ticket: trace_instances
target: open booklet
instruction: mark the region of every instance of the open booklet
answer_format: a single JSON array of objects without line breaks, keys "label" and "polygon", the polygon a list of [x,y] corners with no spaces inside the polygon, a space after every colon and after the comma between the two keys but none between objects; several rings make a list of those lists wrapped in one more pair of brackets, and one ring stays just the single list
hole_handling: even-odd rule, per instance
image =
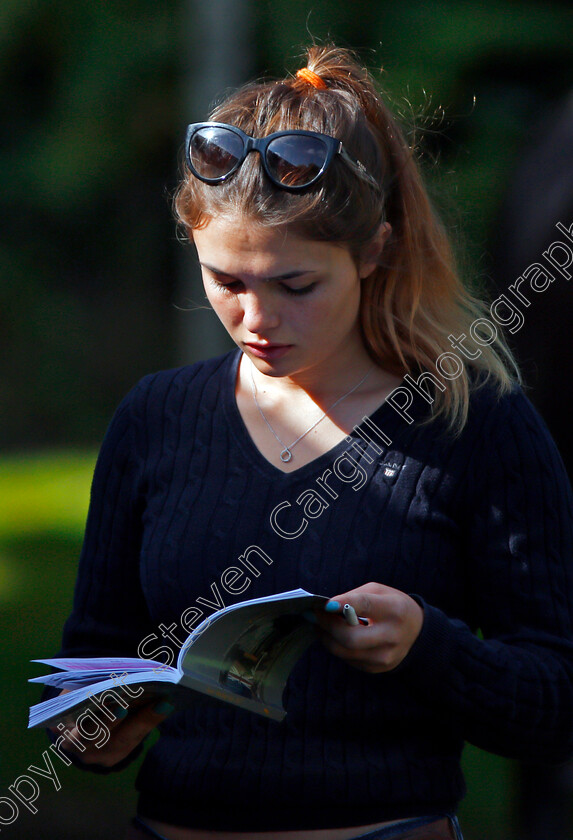
[{"label": "open booklet", "polygon": [[148,702],[155,695],[168,695],[176,707],[183,708],[193,703],[192,689],[279,721],[286,715],[282,702],[282,694],[289,675],[297,660],[316,637],[313,626],[303,614],[327,602],[328,598],[298,589],[227,606],[208,617],[192,631],[180,651],[176,668],[157,661],[132,658],[68,658],[33,660],[60,669],[57,673],[30,679],[68,692],[30,707],[29,727],[53,725],[72,715],[75,719],[93,703],[100,705],[111,696],[121,694],[122,699],[141,696]]}]

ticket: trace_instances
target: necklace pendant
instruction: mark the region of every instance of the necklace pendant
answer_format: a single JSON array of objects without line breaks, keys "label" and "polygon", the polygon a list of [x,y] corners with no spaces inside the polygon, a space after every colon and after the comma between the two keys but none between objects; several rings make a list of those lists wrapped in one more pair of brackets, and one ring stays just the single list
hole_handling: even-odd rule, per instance
[{"label": "necklace pendant", "polygon": [[[250,368],[252,393],[254,402],[264,422],[279,444],[284,447],[280,454],[281,462],[288,463],[293,457],[290,447],[285,445],[279,437],[265,415],[257,399],[257,392],[253,374],[254,364],[251,362]],[[356,385],[336,400],[320,418],[316,421],[304,432],[289,445],[293,447],[320,424],[329,413],[333,409],[341,402],[353,393],[360,387],[370,374],[373,368],[371,367]]]}]

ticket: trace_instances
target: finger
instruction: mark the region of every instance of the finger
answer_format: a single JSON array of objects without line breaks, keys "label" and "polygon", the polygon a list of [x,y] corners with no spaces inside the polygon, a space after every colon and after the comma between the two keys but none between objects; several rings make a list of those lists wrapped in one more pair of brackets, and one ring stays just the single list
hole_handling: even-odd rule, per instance
[{"label": "finger", "polygon": [[[50,730],[56,735],[64,736],[64,749],[83,758],[85,752],[94,749],[99,753],[100,749],[93,743],[93,739],[78,726],[76,718],[68,718]],[[128,715],[128,709],[120,706],[106,707],[109,714],[98,720],[100,729],[94,737],[99,739],[102,733],[108,732],[112,734]],[[108,715],[113,715],[111,720]]]},{"label": "finger", "polygon": [[[82,734],[77,727],[77,721],[87,709],[76,709],[75,715],[70,713],[61,718],[59,723],[50,730],[56,734],[60,734],[65,731],[71,732],[73,736],[81,740]],[[121,723],[128,715],[129,709],[118,704],[105,706],[105,713],[102,711],[102,719],[105,723],[107,728],[112,729]]]},{"label": "finger", "polygon": [[370,673],[378,673],[390,670],[397,664],[394,660],[390,647],[377,645],[375,649],[366,650],[357,648],[353,649],[347,647],[325,634],[322,640],[326,648],[334,655],[344,660],[348,665]]},{"label": "finger", "polygon": [[384,642],[383,628],[379,625],[357,626],[350,626],[335,616],[319,616],[317,624],[317,632],[321,640],[329,647],[329,643],[335,644],[340,648],[349,651],[363,652],[376,647]]},{"label": "finger", "polygon": [[128,716],[117,729],[114,734],[114,744],[130,752],[136,746],[157,726],[164,721],[169,714],[174,710],[174,705],[164,700],[143,707],[133,714]]},{"label": "finger", "polygon": [[366,624],[361,621],[355,625],[351,625],[344,619],[342,611],[337,613],[321,611],[316,611],[316,621],[317,631],[323,630],[333,636],[341,642],[351,648],[355,646],[360,647],[370,647],[376,645],[381,638],[380,633],[380,626],[371,620]]},{"label": "finger", "polygon": [[118,720],[106,726],[108,737],[103,744],[98,745],[76,727],[66,732],[65,750],[74,754],[84,763],[94,763],[111,766],[124,758],[160,723],[173,711],[174,706],[165,701],[150,703],[128,716],[128,710],[121,708],[115,711]]},{"label": "finger", "polygon": [[[326,612],[332,614],[332,612],[341,612],[344,604],[349,603],[355,610],[358,615],[374,620],[383,617],[384,611],[385,598],[389,598],[398,591],[382,584],[371,582],[357,588],[335,596],[328,603],[325,608]],[[332,605],[337,604],[337,609]]]},{"label": "finger", "polygon": [[344,660],[347,664],[365,671],[377,671],[381,670],[381,665],[376,658],[362,650],[354,649],[349,649],[335,640],[327,637],[323,641],[324,645],[330,653]]}]

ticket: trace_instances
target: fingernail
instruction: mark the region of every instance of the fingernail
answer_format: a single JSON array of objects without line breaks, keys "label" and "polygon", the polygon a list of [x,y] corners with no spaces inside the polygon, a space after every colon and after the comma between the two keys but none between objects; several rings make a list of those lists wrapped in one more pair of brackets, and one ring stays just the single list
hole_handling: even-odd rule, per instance
[{"label": "fingernail", "polygon": [[158,703],[153,707],[153,712],[160,715],[167,715],[174,711],[175,706],[170,703],[166,701],[162,701]]},{"label": "fingernail", "polygon": [[128,714],[128,709],[127,709],[123,707],[119,707],[116,709],[114,709],[113,714],[114,714],[116,719],[124,719]]},{"label": "fingernail", "polygon": [[306,611],[302,614],[305,619],[311,623],[316,624],[318,620],[317,619],[316,615],[311,611]]},{"label": "fingernail", "polygon": [[335,600],[330,600],[325,606],[325,611],[332,612],[336,612],[340,610],[341,606],[339,602]]}]

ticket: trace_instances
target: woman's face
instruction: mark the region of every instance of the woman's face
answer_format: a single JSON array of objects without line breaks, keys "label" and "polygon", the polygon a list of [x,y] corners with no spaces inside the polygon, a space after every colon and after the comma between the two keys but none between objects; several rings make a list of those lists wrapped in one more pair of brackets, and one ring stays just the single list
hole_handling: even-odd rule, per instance
[{"label": "woman's face", "polygon": [[278,229],[265,229],[248,219],[239,217],[228,219],[211,219],[206,226],[193,232],[207,297],[216,313],[234,341],[247,354],[262,373],[273,376],[311,375],[334,365],[345,368],[363,355],[365,351],[360,332],[358,315],[361,291],[360,280],[374,269],[374,262],[357,265],[346,248],[336,244],[305,239]]}]

